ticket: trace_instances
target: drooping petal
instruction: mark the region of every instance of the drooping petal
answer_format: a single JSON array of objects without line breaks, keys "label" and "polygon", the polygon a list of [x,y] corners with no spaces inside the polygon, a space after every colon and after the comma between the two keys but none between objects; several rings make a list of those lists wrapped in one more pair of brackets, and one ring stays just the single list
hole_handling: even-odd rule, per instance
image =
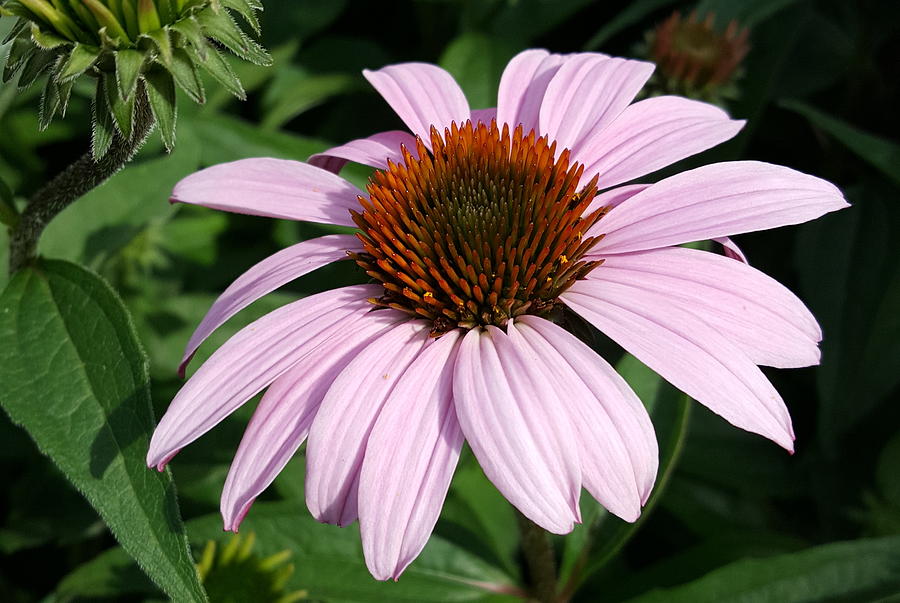
[{"label": "drooping petal", "polygon": [[779,394],[754,363],[730,340],[696,316],[672,304],[670,300],[659,294],[612,282],[599,283],[585,280],[576,282],[560,297],[569,307],[675,386],[739,428],[765,436],[792,452],[794,438],[789,414]]},{"label": "drooping petal", "polygon": [[181,180],[174,189],[171,201],[203,206],[224,211],[253,215],[349,226],[354,226],[348,210],[359,208],[357,197],[363,192],[339,176],[302,162],[269,158],[257,158],[240,160],[213,166],[199,171]]},{"label": "drooping petal", "polygon": [[593,230],[607,234],[591,252],[596,253],[620,253],[657,248],[804,222],[848,206],[839,189],[829,182],[785,167],[754,161],[738,161],[713,164],[687,171],[660,181],[613,209],[596,224]]},{"label": "drooping petal", "polygon": [[428,341],[429,328],[424,321],[408,321],[400,323],[372,342],[353,359],[337,377],[326,394],[310,429],[307,449],[306,500],[311,513],[318,521],[346,526],[357,518],[357,496],[360,471],[369,435],[383,405],[400,378]]},{"label": "drooping petal", "polygon": [[591,202],[583,214],[588,215],[602,207],[607,207],[612,208],[617,206],[650,186],[650,184],[636,184],[617,187],[603,193],[598,194]]},{"label": "drooping petal", "polygon": [[733,137],[743,127],[744,121],[730,119],[724,111],[712,105],[675,96],[659,96],[640,101],[628,107],[607,127],[581,144],[578,150],[577,160],[584,164],[586,181],[598,173],[601,187],[613,186],[650,173],[719,144]]},{"label": "drooping petal", "polygon": [[330,235],[299,243],[278,252],[258,263],[239,277],[219,296],[192,335],[186,347],[178,373],[183,377],[188,362],[205,339],[232,316],[255,301],[294,279],[335,261],[346,259],[346,251],[361,251],[361,243],[354,235]]},{"label": "drooping petal", "polygon": [[229,471],[222,493],[221,510],[226,530],[235,531],[257,496],[266,489],[289,461],[305,439],[324,395],[337,376],[362,349],[377,336],[407,316],[393,310],[373,312],[354,324],[353,329],[339,334],[319,347],[315,353],[307,356],[274,381],[263,396],[246,429]]},{"label": "drooping petal", "polygon": [[716,237],[711,240],[723,246],[724,254],[728,257],[740,261],[746,264],[749,264],[747,257],[737,244],[729,237]]},{"label": "drooping petal", "polygon": [[511,132],[517,125],[522,124],[526,135],[533,129],[539,129],[539,115],[545,92],[553,76],[566,59],[561,55],[551,54],[541,49],[534,49],[521,52],[508,63],[502,75],[498,90],[497,119],[498,126],[502,129],[503,124],[508,124]]},{"label": "drooping petal", "polygon": [[628,106],[653,72],[654,64],[641,61],[616,58],[608,58],[603,55],[580,54],[562,64],[547,87],[540,110],[540,132],[557,142],[559,152],[565,148],[572,150],[574,160],[580,161],[579,152],[583,143],[596,136]]},{"label": "drooping petal", "polygon": [[685,248],[673,247],[634,253],[607,256],[602,267],[590,273],[588,280],[599,284],[590,287],[600,291],[604,283],[614,282],[663,295],[672,305],[694,314],[728,338],[756,364],[784,368],[802,367],[818,364],[821,356],[817,344],[821,339],[821,331],[813,315],[797,297],[785,287],[767,275],[747,265],[713,253]]},{"label": "drooping petal", "polygon": [[[629,522],[636,520],[640,513],[643,484],[639,484],[628,450],[630,443],[625,440],[602,403],[591,389],[558,350],[525,323],[517,321],[509,323],[508,332],[522,354],[528,358],[536,371],[558,391],[558,400],[562,405],[555,411],[567,413],[571,421],[579,452],[584,487],[611,512]],[[607,399],[607,404],[620,410],[631,411],[621,399]]]},{"label": "drooping petal", "polygon": [[437,521],[455,469],[463,441],[453,404],[452,381],[456,350],[460,336],[458,331],[450,331],[424,348],[397,383],[387,400],[369,436],[360,477],[359,494],[359,514],[361,538],[368,568],[377,580],[396,579],[424,547]]},{"label": "drooping petal", "polygon": [[310,156],[308,160],[309,164],[337,174],[348,161],[358,163],[380,169],[387,169],[389,159],[395,163],[402,163],[404,158],[400,147],[405,147],[413,156],[417,157],[415,137],[404,131],[385,131],[365,138],[353,140],[347,143]]},{"label": "drooping petal", "polygon": [[558,394],[546,381],[530,359],[523,355],[503,331],[489,326],[484,330],[476,328],[469,331],[460,345],[454,376],[453,393],[457,415],[464,434],[486,475],[504,496],[527,517],[540,526],[553,533],[567,533],[580,518],[578,500],[581,484],[580,457],[568,413],[560,413]]},{"label": "drooping petal", "polygon": [[214,353],[183,386],[160,421],[152,437],[147,458],[148,465],[162,469],[177,451],[203,434],[252,397],[335,334],[352,327],[356,321],[373,307],[366,299],[379,294],[380,288],[374,285],[358,285],[328,291],[296,301],[270,313],[239,331]]},{"label": "drooping petal", "polygon": [[[551,322],[536,316],[525,316],[516,320],[516,324],[533,345],[541,345],[537,338],[528,333],[532,331],[557,352],[571,367],[578,379],[588,387],[623,441],[639,490],[641,504],[645,503],[655,482],[658,468],[658,447],[652,422],[643,404],[618,372],[593,350],[567,331]],[[591,418],[581,426],[590,432],[593,437],[603,437],[603,433],[596,433],[596,427],[602,424],[599,419]],[[595,408],[586,407],[578,411],[581,416],[592,417],[597,412]],[[597,480],[600,467],[594,467],[592,477]],[[595,480],[594,489],[588,488],[592,493],[601,487]],[[601,448],[602,444],[592,442],[589,446]],[[583,457],[582,466],[586,466]],[[589,440],[582,440],[586,445]],[[589,484],[586,476],[585,485]]]},{"label": "drooping petal", "polygon": [[363,74],[370,83],[381,95],[415,135],[419,136],[429,145],[431,126],[436,127],[440,133],[453,122],[463,124],[470,116],[469,106],[464,94],[451,75],[443,69],[434,65],[422,63],[403,63],[388,66],[374,71],[364,69]]}]

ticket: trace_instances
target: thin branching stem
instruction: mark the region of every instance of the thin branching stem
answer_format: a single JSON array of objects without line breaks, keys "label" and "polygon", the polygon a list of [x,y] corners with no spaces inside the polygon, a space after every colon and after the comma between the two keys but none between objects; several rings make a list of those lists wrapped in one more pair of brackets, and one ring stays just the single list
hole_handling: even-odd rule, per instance
[{"label": "thin branching stem", "polygon": [[104,182],[130,161],[143,144],[152,128],[154,121],[145,93],[139,88],[135,108],[132,136],[128,139],[117,133],[108,151],[99,161],[95,161],[90,151],[83,155],[44,186],[30,199],[11,234],[9,268],[11,274],[19,270],[35,257],[39,238],[47,224],[63,210],[79,198]]}]

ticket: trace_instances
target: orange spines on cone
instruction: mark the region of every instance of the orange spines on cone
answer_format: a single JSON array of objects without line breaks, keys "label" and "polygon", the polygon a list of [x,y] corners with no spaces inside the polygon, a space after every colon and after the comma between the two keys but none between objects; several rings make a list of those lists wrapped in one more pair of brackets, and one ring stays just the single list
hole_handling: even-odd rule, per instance
[{"label": "orange spines on cone", "polygon": [[605,212],[604,208],[582,216],[596,193],[596,178],[578,191],[583,166],[570,162],[567,149],[556,155],[555,143],[517,128],[510,134],[508,126],[466,123],[460,127],[455,123],[442,134],[432,127],[431,150],[418,138],[417,157],[404,148],[402,164],[390,162],[387,169],[375,173],[367,186],[368,197],[360,197],[362,211],[353,214],[365,252],[353,257],[369,275],[383,284],[386,294],[375,302],[434,321],[435,336],[457,326],[504,325],[508,319],[521,314],[550,312],[559,294],[598,264],[580,259],[597,239],[582,236]]}]

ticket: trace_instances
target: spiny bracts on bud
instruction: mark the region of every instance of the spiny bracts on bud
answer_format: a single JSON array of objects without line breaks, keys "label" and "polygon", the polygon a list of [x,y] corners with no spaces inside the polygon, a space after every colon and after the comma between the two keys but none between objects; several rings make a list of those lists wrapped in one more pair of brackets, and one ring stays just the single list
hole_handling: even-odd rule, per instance
[{"label": "spiny bracts on bud", "polygon": [[735,98],[738,94],[736,83],[741,74],[741,64],[749,49],[748,40],[748,30],[732,20],[722,32],[718,30],[715,23],[715,16],[712,12],[701,18],[695,10],[686,20],[677,11],[648,34],[640,54],[657,64],[657,71],[646,86],[651,94],[677,94],[722,105],[725,100]]},{"label": "spiny bracts on bud", "polygon": [[432,127],[430,151],[420,138],[414,155],[404,148],[404,164],[389,163],[387,170],[374,172],[367,188],[368,198],[359,197],[363,212],[353,212],[365,253],[351,255],[369,275],[384,286],[385,294],[372,302],[431,320],[434,337],[452,329],[490,325],[505,326],[508,320],[523,314],[548,315],[558,303],[558,296],[601,262],[581,259],[600,238],[583,235],[607,212],[603,207],[584,215],[597,191],[597,177],[579,189],[584,166],[570,162],[568,149],[557,154],[556,144],[532,132],[525,136],[520,125],[511,134],[508,127],[468,121],[460,127],[454,124],[442,134]]},{"label": "spiny bracts on bud", "polygon": [[199,75],[200,67],[237,97],[244,99],[244,88],[218,48],[223,46],[244,59],[263,66],[271,63],[271,56],[239,27],[231,13],[238,15],[258,34],[260,28],[256,13],[263,8],[256,0],[0,0],[0,15],[19,19],[3,43],[12,42],[2,77],[6,83],[18,75],[17,87],[24,89],[48,72],[40,107],[40,128],[46,128],[57,114],[64,116],[74,81],[81,75],[95,76],[93,155],[97,159],[105,155],[117,132],[127,140],[132,136],[137,103],[148,103],[166,146],[170,150],[175,142],[176,84],[198,103],[205,102],[205,91]]}]

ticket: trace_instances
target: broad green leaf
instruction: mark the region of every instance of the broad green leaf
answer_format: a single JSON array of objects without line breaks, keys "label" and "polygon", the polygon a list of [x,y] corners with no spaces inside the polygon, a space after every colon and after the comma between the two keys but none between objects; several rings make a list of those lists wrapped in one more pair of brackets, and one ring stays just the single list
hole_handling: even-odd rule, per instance
[{"label": "broad green leaf", "polygon": [[246,100],[246,93],[242,84],[225,58],[214,48],[205,42],[199,47],[202,51],[193,46],[188,47],[186,51],[191,55],[195,63],[200,65],[229,92],[240,100]]},{"label": "broad green leaf", "polygon": [[[357,527],[339,528],[318,523],[311,517],[303,504],[262,502],[254,505],[241,526],[241,533],[256,533],[256,550],[263,557],[289,550],[295,571],[287,585],[287,590],[308,590],[310,598],[317,599],[364,602],[369,601],[412,601],[425,603],[431,601],[480,601],[496,596],[493,592],[502,591],[509,592],[515,589],[505,574],[469,553],[433,535],[422,553],[406,570],[397,582],[380,582],[373,579],[366,569]],[[192,543],[201,545],[208,540],[222,541],[231,537],[221,529],[221,516],[216,514],[187,522]]]},{"label": "broad green leaf", "polygon": [[714,571],[696,581],[674,588],[657,590],[631,600],[630,603],[735,603],[771,601],[782,603],[803,603],[817,601],[872,601],[900,593],[900,535],[878,539],[866,539],[825,545],[794,553],[759,559],[749,559],[736,562]]},{"label": "broad green leaf", "polygon": [[849,190],[846,194],[854,205],[849,209],[800,226],[795,261],[800,278],[802,294],[827,335],[822,342],[822,364],[815,373],[820,403],[816,413],[820,444],[829,455],[839,457],[842,443],[840,437],[859,425],[866,416],[885,403],[900,381],[900,314],[896,311],[900,300],[900,266],[895,259],[900,256],[900,239],[893,225],[900,221],[900,204],[896,203],[896,189],[886,183]]},{"label": "broad green leaf", "polygon": [[116,547],[103,552],[93,559],[79,566],[63,578],[56,588],[55,594],[62,600],[73,598],[93,600],[103,598],[121,598],[129,595],[158,596],[159,592],[153,583],[149,581],[121,547]]},{"label": "broad green leaf", "polygon": [[124,548],[137,560],[147,574],[176,600],[205,601],[187,544],[170,474],[150,471],[144,461],[154,421],[150,404],[148,364],[128,313],[113,290],[97,276],[76,265],[60,261],[42,261],[16,274],[0,298],[0,380],[4,385],[0,402],[13,421],[28,431],[41,451],[52,459],[98,511]]},{"label": "broad green leaf", "polygon": [[118,132],[126,139],[130,139],[132,134],[133,122],[136,97],[135,95],[125,98],[120,95],[118,89],[117,85],[112,74],[105,74],[101,77],[106,96],[106,101],[114,120]]},{"label": "broad green leaf", "polygon": [[211,8],[207,8],[198,14],[196,18],[207,36],[221,43],[235,54],[240,57],[257,65],[267,66],[272,64],[272,57],[267,51],[241,31],[230,15],[225,11],[216,12]]},{"label": "broad green leaf", "polygon": [[572,17],[580,10],[590,4],[592,0],[557,0],[550,2],[543,0],[517,0],[513,2],[498,3],[497,11],[491,2],[472,3],[476,9],[486,13],[485,25],[493,35],[512,36],[517,40],[528,42],[546,33]]},{"label": "broad green leaf", "polygon": [[264,116],[261,125],[263,129],[275,130],[302,113],[326,101],[333,96],[357,89],[359,84],[357,78],[343,73],[311,75],[294,68],[286,68],[279,70],[263,98]]},{"label": "broad green leaf", "polygon": [[[604,24],[599,31],[584,44],[584,50],[601,50],[603,45],[612,37],[628,27],[637,23],[652,13],[669,5],[674,4],[676,0],[637,0],[628,3],[627,7],[620,11],[611,19]],[[652,26],[652,23],[647,23],[648,28]]]},{"label": "broad green leaf", "polygon": [[779,102],[782,107],[806,117],[812,125],[823,130],[836,139],[859,157],[880,171],[896,184],[900,185],[900,144],[864,131],[836,118],[828,115],[803,102],[791,99]]},{"label": "broad green leaf", "polygon": [[442,55],[439,64],[453,75],[462,88],[472,108],[488,108],[496,106],[499,82],[504,68],[520,47],[507,39],[476,33],[464,33],[449,44]]},{"label": "broad green leaf", "polygon": [[169,72],[159,69],[155,69],[147,72],[144,77],[148,85],[147,90],[151,108],[165,147],[170,151],[175,147],[175,132],[177,112],[175,88],[173,77]]}]

